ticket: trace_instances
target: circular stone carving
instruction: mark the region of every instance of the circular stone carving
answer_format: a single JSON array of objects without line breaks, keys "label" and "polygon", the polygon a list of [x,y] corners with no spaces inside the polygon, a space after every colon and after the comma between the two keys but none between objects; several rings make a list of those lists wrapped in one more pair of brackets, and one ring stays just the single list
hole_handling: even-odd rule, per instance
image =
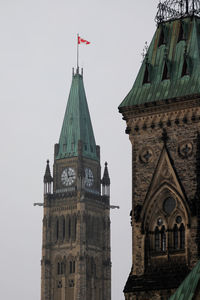
[{"label": "circular stone carving", "polygon": [[141,161],[144,163],[148,163],[152,161],[153,157],[153,152],[151,148],[143,148],[145,149],[141,149],[143,150],[141,151],[139,156]]},{"label": "circular stone carving", "polygon": [[183,158],[187,158],[191,156],[193,152],[193,146],[191,142],[184,142],[180,144],[178,149],[179,155]]},{"label": "circular stone carving", "polygon": [[174,198],[173,197],[169,197],[165,199],[163,205],[163,209],[165,213],[169,214],[174,210],[176,206],[176,202]]},{"label": "circular stone carving", "polygon": [[177,216],[176,219],[176,223],[179,224],[182,222],[182,217],[181,216]]}]

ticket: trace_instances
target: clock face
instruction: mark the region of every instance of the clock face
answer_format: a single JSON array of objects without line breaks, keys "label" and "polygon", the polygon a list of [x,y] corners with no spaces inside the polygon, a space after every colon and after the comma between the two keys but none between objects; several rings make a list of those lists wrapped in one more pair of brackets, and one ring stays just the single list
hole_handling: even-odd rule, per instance
[{"label": "clock face", "polygon": [[87,187],[91,187],[93,185],[94,181],[94,177],[91,169],[89,168],[85,168],[85,186]]},{"label": "clock face", "polygon": [[74,182],[76,178],[76,174],[74,169],[70,167],[66,168],[62,171],[61,177],[61,181],[64,186],[71,186]]}]

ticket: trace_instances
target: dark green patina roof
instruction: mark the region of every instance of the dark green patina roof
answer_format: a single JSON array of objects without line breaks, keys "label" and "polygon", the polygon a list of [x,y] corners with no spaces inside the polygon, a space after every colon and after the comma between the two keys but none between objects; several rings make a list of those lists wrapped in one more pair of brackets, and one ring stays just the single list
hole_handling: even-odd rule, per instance
[{"label": "dark green patina roof", "polygon": [[169,299],[170,300],[189,300],[196,299],[192,297],[194,297],[198,286],[199,285],[200,275],[200,261],[199,261],[189,274],[176,291]]},{"label": "dark green patina roof", "polygon": [[82,155],[85,157],[96,160],[99,160],[97,156],[96,149],[96,145],[93,130],[88,107],[84,86],[82,74],[81,76],[78,71],[73,75],[71,87],[66,110],[64,118],[61,132],[59,142],[59,150],[56,159],[78,156],[78,144],[80,140],[82,143]]},{"label": "dark green patina roof", "polygon": [[195,17],[187,17],[176,20],[172,20],[159,24],[148,50],[133,86],[131,90],[121,104],[120,103],[119,109],[123,108],[161,100],[177,98],[185,96],[189,96],[200,93],[200,18],[193,16]]}]

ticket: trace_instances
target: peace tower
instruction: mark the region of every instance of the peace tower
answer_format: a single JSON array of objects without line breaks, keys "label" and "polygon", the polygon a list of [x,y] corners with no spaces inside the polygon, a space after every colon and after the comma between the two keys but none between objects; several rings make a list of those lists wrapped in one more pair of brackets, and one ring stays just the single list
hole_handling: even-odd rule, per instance
[{"label": "peace tower", "polygon": [[47,161],[46,171],[44,177],[44,203],[43,234],[42,249],[41,272],[41,300],[111,300],[111,271],[110,248],[110,180],[108,172],[107,163],[105,163],[103,178],[101,180],[100,153],[100,147],[96,145],[85,93],[83,82],[83,75],[79,73],[78,67],[72,79],[72,83],[58,145],[55,143],[54,154],[53,177],[51,175],[49,161]]},{"label": "peace tower", "polygon": [[[200,2],[193,0],[177,1],[169,0],[167,1],[160,1],[156,18],[157,28],[132,88],[119,107],[127,126],[126,131],[132,144],[132,209],[131,213],[132,223],[132,261],[131,270],[124,289],[125,300],[154,300],[158,299],[167,300],[177,288],[200,258]],[[174,299],[200,299],[199,290],[188,298],[183,298],[181,288]],[[191,282],[197,279],[193,278]]]}]

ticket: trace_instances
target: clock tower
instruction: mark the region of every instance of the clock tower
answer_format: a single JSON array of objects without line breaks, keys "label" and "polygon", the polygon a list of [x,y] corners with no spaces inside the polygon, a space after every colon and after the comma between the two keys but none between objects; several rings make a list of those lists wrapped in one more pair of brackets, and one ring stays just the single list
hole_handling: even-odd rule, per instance
[{"label": "clock tower", "polygon": [[55,144],[54,153],[53,178],[51,174],[48,160],[44,177],[44,208],[42,254],[41,267],[41,300],[111,300],[111,272],[110,249],[110,181],[108,173],[107,163],[106,163],[103,177],[101,180],[100,151],[100,147],[96,145],[86,97],[83,82],[83,74],[80,74],[78,68],[74,74],[60,136],[59,143]]}]

